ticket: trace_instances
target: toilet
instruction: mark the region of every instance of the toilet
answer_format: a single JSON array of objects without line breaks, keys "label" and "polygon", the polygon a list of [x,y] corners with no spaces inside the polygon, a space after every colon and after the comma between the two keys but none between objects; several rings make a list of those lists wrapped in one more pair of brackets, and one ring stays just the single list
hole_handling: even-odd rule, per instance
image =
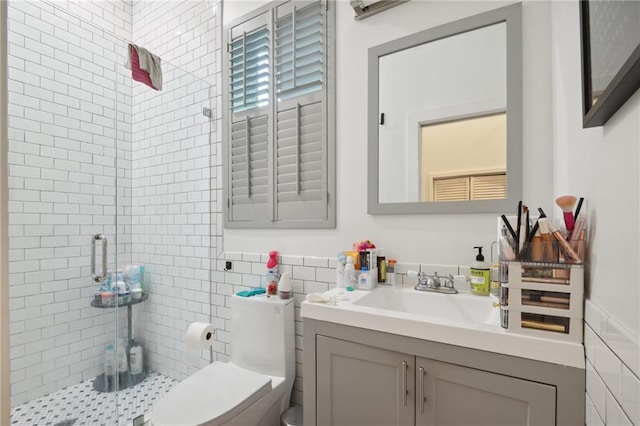
[{"label": "toilet", "polygon": [[283,299],[263,295],[244,297],[233,295],[230,300],[232,353],[230,362],[215,362],[193,374],[166,394],[156,405],[151,415],[151,426],[212,426],[216,425],[277,426],[281,415],[289,406],[295,374],[294,309],[293,299]]}]

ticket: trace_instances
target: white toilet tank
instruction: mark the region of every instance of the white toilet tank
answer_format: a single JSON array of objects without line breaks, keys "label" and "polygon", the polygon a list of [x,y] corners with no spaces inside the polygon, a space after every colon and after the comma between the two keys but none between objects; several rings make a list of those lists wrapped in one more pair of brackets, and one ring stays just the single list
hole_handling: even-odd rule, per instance
[{"label": "white toilet tank", "polygon": [[266,375],[293,378],[295,374],[294,308],[293,299],[282,299],[278,297],[262,295],[247,297],[233,295],[230,302],[232,315],[231,322],[231,334],[232,352],[231,361],[238,366]]}]

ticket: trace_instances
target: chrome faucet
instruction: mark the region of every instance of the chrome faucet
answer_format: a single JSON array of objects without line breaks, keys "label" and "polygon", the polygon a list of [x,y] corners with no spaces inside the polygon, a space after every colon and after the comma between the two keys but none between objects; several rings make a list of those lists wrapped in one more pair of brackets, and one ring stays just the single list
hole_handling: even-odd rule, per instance
[{"label": "chrome faucet", "polygon": [[454,294],[458,293],[453,284],[453,276],[450,274],[444,277],[440,277],[436,271],[432,277],[423,272],[421,272],[414,275],[418,277],[418,282],[414,289],[420,291],[426,291],[437,292],[447,294]]}]

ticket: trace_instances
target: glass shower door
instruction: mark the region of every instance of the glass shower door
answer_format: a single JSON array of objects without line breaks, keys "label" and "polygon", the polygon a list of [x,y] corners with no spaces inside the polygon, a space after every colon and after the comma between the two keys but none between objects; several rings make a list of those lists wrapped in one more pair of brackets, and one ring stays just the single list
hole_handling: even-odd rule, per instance
[{"label": "glass shower door", "polygon": [[[117,392],[94,392],[95,378],[105,374],[105,347],[116,343],[126,327],[118,308],[101,309],[91,305],[99,299],[103,303],[103,292],[97,290],[108,279],[105,266],[115,268],[126,248],[119,249],[117,210],[121,184],[117,181],[125,173],[121,150],[132,141],[127,136],[127,112],[131,106],[121,58],[116,53],[117,38],[62,8],[61,3],[10,1],[8,5],[9,23],[9,105],[10,295],[10,353],[12,424],[54,424],[64,422],[79,424],[117,424]],[[107,250],[104,265],[101,243]],[[92,264],[95,260],[95,271],[92,278]]]}]

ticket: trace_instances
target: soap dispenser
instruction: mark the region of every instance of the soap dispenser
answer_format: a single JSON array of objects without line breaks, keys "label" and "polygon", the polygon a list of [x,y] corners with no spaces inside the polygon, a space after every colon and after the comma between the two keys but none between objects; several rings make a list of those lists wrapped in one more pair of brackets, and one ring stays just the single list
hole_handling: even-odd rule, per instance
[{"label": "soap dispenser", "polygon": [[482,246],[476,246],[473,248],[478,250],[475,262],[473,262],[470,268],[470,277],[471,293],[477,295],[488,296],[490,292],[490,265],[484,261],[484,257],[482,253]]}]

